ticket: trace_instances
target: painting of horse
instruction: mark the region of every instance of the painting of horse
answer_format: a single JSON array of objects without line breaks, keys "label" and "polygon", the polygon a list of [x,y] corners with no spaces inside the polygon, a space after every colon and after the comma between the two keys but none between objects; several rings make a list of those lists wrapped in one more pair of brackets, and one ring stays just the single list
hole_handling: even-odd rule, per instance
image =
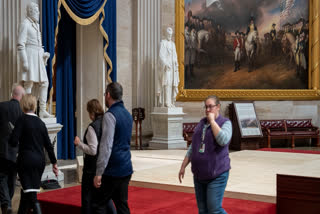
[{"label": "painting of horse", "polygon": [[287,32],[285,33],[284,33],[281,41],[281,45],[283,53],[285,59],[288,59],[288,63],[290,64],[295,62],[295,57],[297,49],[297,43],[295,43],[299,40],[292,34],[293,33]]},{"label": "painting of horse", "polygon": [[249,33],[245,42],[245,47],[246,53],[248,60],[248,71],[251,72],[254,67],[254,60],[257,50],[258,40],[257,42],[258,36],[256,29],[255,31],[252,31]]}]

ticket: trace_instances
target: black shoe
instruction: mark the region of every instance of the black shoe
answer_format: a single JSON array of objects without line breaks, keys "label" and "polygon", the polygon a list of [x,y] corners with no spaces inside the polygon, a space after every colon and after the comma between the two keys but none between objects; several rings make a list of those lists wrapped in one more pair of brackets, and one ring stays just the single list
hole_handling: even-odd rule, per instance
[{"label": "black shoe", "polygon": [[20,202],[18,210],[18,214],[26,214],[30,211],[30,207],[28,202],[25,197],[25,194],[21,188],[20,198]]},{"label": "black shoe", "polygon": [[5,204],[4,206],[1,206],[1,208],[2,214],[7,214],[8,212],[7,213],[8,209],[8,208]]},{"label": "black shoe", "polygon": [[7,212],[7,214],[12,214],[13,213],[11,208],[8,207]]},{"label": "black shoe", "polygon": [[20,202],[20,204],[18,210],[18,214],[27,214],[30,210],[28,205]]}]

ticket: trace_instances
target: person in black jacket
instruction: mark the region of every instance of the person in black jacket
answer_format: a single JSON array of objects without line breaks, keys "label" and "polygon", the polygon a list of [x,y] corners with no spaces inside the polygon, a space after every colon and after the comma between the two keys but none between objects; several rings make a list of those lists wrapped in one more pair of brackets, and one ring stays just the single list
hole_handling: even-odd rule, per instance
[{"label": "person in black jacket", "polygon": [[51,143],[45,123],[34,113],[36,109],[36,99],[31,93],[23,96],[20,102],[24,114],[18,119],[9,141],[9,145],[15,146],[19,145],[17,163],[17,169],[20,180],[22,186],[20,202],[18,214],[26,214],[31,209],[33,209],[33,213],[41,214],[41,209],[38,201],[37,200],[37,194],[40,190],[41,178],[45,168],[45,160],[44,147],[48,153],[49,158],[52,165],[53,173],[58,177],[58,168],[56,163],[57,161],[54,152],[53,146]]},{"label": "person in black jacket", "polygon": [[[82,178],[81,187],[81,214],[91,214],[93,210],[92,204],[93,196],[97,192],[93,184],[93,180],[95,175],[96,170],[97,152],[101,138],[102,132],[102,120],[104,112],[101,105],[97,99],[91,99],[87,104],[87,109],[91,122],[86,130],[84,136],[82,143],[77,135],[75,138],[74,143],[80,149],[84,152],[84,162]],[[107,213],[116,213],[112,200],[111,199],[107,205]]]},{"label": "person in black jacket", "polygon": [[9,138],[13,128],[17,120],[23,113],[20,107],[19,103],[21,99],[25,92],[24,88],[19,85],[14,85],[12,92],[12,98],[10,101],[2,102],[0,104],[0,199],[1,209],[3,214],[10,213],[11,211],[11,201],[14,194],[17,171],[16,168],[16,156],[18,148],[16,147],[12,147],[8,145]]}]

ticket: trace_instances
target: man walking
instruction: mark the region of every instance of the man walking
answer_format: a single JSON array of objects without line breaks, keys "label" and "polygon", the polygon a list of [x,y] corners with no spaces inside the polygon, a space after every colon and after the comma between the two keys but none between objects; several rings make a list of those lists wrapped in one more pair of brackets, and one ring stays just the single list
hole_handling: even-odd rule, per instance
[{"label": "man walking", "polygon": [[123,90],[121,85],[116,82],[108,84],[105,94],[105,101],[106,105],[109,109],[104,115],[102,125],[102,135],[98,152],[96,175],[94,179],[94,186],[99,189],[93,204],[95,213],[105,213],[105,207],[109,200],[112,199],[116,207],[118,214],[129,214],[130,212],[128,205],[128,187],[133,171],[131,159],[130,146],[132,127],[133,120],[131,115],[125,108],[122,100]]},{"label": "man walking", "polygon": [[17,119],[22,115],[22,111],[19,104],[20,101],[25,92],[23,87],[19,85],[15,85],[13,89],[12,94],[12,98],[10,101],[2,102],[0,104],[0,199],[2,214],[11,213],[11,201],[14,194],[16,178],[17,173],[16,168],[16,156],[18,148],[9,146],[8,143],[9,138]]}]

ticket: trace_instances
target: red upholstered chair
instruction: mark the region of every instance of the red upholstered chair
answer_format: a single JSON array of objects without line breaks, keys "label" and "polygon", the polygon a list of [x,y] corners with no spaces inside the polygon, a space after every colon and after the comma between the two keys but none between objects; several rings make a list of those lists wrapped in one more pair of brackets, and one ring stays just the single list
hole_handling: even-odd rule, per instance
[{"label": "red upholstered chair", "polygon": [[317,141],[317,146],[320,146],[319,137],[319,128],[312,125],[311,121],[313,120],[311,119],[288,119],[284,120],[260,120],[261,127],[265,136],[267,136],[268,140],[268,148],[271,148],[271,138],[276,139],[291,139],[291,145],[293,149],[295,146],[295,139],[300,138],[307,138],[316,139]]},{"label": "red upholstered chair", "polygon": [[271,148],[271,138],[282,139],[288,139],[291,135],[291,133],[287,131],[286,125],[284,120],[260,120],[260,124],[263,131],[263,134],[267,136],[268,140],[268,148]]},{"label": "red upholstered chair", "polygon": [[192,142],[192,136],[194,132],[195,128],[196,127],[198,123],[183,123],[183,136],[185,141],[187,141],[187,146],[189,146]]},{"label": "red upholstered chair", "polygon": [[319,137],[319,128],[312,125],[312,119],[287,119],[289,120],[285,120],[286,124],[287,130],[292,133],[292,147],[296,146],[295,145],[294,141],[298,138],[313,138],[317,140],[317,146],[320,146]]}]

